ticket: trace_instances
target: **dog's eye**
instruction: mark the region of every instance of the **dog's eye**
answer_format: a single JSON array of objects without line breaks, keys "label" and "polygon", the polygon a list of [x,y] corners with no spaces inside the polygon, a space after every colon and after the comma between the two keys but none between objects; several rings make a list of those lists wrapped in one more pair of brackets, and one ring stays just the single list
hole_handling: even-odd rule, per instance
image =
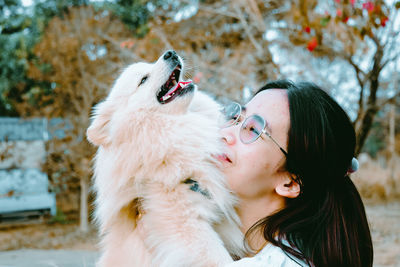
[{"label": "dog's eye", "polygon": [[148,75],[144,76],[139,84],[139,86],[146,82],[147,78],[148,80]]}]

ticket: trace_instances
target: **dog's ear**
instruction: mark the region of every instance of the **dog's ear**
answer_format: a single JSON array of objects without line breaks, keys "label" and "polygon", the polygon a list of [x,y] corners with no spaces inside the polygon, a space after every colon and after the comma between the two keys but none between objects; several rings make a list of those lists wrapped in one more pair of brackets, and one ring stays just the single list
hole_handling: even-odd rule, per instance
[{"label": "dog's ear", "polygon": [[87,138],[91,143],[97,146],[104,146],[110,143],[111,139],[110,138],[110,127],[109,125],[111,117],[114,111],[111,105],[110,105],[105,101],[95,106],[93,115],[93,119],[89,127],[86,132]]}]

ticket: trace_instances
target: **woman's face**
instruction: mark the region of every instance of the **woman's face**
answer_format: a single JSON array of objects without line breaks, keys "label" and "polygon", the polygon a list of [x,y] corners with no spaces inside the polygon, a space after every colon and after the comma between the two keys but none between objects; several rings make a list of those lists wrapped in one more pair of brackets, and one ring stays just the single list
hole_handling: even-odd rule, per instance
[{"label": "woman's face", "polygon": [[263,117],[269,127],[266,129],[281,147],[287,151],[288,136],[288,132],[290,125],[290,120],[288,100],[286,90],[278,89],[269,89],[259,93],[247,104],[242,112],[242,119],[238,124],[222,129],[221,131],[226,147],[226,157],[229,159],[221,159],[228,182],[232,190],[237,193],[240,198],[255,198],[273,193],[278,182],[284,172],[283,167],[286,159],[284,155],[277,145],[267,136],[263,133],[255,142],[248,144],[244,144],[240,141],[239,134],[241,125],[245,118],[253,114],[257,114]]}]

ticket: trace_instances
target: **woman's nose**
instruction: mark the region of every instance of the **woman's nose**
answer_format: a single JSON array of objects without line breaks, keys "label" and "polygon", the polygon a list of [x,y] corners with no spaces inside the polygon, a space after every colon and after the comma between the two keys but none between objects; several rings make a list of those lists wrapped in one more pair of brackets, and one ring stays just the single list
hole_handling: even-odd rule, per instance
[{"label": "woman's nose", "polygon": [[235,144],[235,137],[233,133],[231,132],[233,131],[229,131],[228,128],[225,128],[221,130],[222,138],[223,142],[227,144],[227,145],[231,145]]}]

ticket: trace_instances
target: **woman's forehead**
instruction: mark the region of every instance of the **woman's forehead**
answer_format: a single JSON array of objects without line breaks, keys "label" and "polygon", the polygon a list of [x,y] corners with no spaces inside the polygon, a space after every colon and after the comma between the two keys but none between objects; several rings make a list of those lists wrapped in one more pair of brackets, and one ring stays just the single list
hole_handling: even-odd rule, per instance
[{"label": "woman's forehead", "polygon": [[256,95],[247,103],[246,108],[247,112],[257,113],[261,115],[265,112],[269,112],[274,111],[281,113],[285,113],[289,114],[289,110],[287,94],[286,90],[282,89],[269,89],[261,92]]}]

